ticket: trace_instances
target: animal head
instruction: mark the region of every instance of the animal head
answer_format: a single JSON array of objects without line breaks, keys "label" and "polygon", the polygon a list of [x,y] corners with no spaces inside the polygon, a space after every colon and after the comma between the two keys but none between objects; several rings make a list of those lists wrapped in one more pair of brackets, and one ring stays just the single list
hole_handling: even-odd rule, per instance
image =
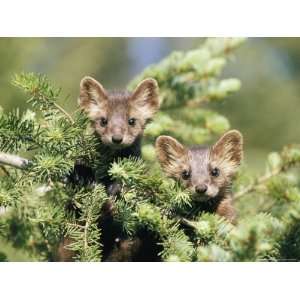
[{"label": "animal head", "polygon": [[232,177],[235,173],[242,159],[243,153],[243,139],[241,133],[235,130],[231,130],[223,135],[212,147],[204,147],[196,146],[187,148],[173,138],[168,136],[160,136],[156,141],[156,150],[158,159],[162,168],[166,175],[173,178],[178,181],[182,182],[184,186],[190,189],[193,193],[198,194],[207,198],[213,198],[219,195],[225,188],[229,186]]},{"label": "animal head", "polygon": [[157,82],[153,79],[146,79],[141,82],[132,93],[127,91],[119,92],[109,92],[97,81],[90,77],[85,77],[81,80],[80,87],[79,106],[85,111],[92,122],[94,130],[99,136],[103,144],[118,148],[123,148],[132,145],[137,138],[142,135],[146,124],[153,116],[159,108],[159,104],[158,87]]}]

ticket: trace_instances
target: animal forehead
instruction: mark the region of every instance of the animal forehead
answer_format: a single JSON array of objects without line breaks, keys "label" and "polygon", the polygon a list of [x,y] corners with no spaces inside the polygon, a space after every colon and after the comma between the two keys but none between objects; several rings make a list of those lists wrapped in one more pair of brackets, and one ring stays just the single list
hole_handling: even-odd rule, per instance
[{"label": "animal forehead", "polygon": [[206,168],[209,163],[210,157],[210,152],[208,148],[206,147],[191,147],[189,151],[189,156],[191,164],[191,167],[197,169],[201,169]]},{"label": "animal forehead", "polygon": [[109,102],[117,104],[125,103],[129,103],[128,102],[132,95],[133,94],[128,91],[109,91],[108,94],[108,98]]},{"label": "animal forehead", "polygon": [[126,113],[129,107],[129,104],[130,94],[126,92],[110,92],[109,95],[107,103],[107,108],[109,113],[113,115],[115,114],[118,115]]}]

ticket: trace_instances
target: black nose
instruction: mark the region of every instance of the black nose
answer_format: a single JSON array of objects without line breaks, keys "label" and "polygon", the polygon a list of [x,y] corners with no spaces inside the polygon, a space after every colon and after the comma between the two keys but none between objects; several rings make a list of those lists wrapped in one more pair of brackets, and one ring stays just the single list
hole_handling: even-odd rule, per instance
[{"label": "black nose", "polygon": [[122,136],[113,136],[112,138],[112,142],[116,144],[120,144],[122,142],[123,138]]},{"label": "black nose", "polygon": [[207,185],[200,185],[196,187],[196,192],[199,193],[203,194],[204,193],[207,191]]}]

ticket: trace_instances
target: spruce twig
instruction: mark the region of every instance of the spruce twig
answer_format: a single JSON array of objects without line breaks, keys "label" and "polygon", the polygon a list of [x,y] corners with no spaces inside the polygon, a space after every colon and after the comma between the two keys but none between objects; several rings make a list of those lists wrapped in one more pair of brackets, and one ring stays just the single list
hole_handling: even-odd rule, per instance
[{"label": "spruce twig", "polygon": [[67,117],[72,124],[76,123],[75,122],[71,115],[64,109],[59,105],[56,103],[54,103],[54,106]]},{"label": "spruce twig", "polygon": [[249,185],[240,191],[236,193],[233,195],[233,199],[235,200],[244,196],[249,193],[253,192],[268,181],[272,178],[278,175],[282,172],[286,171],[286,169],[284,166],[275,169],[271,172],[269,172],[267,173],[255,180],[255,182]]},{"label": "spruce twig", "polygon": [[193,222],[185,218],[180,218],[180,223],[187,226],[195,229],[196,227],[193,223]]}]

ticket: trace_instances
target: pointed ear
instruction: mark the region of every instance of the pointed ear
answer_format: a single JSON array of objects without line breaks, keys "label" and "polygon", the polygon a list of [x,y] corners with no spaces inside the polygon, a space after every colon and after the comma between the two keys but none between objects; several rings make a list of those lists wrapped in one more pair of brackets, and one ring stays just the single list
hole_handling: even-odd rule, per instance
[{"label": "pointed ear", "polygon": [[88,113],[90,114],[100,109],[108,99],[108,96],[106,91],[100,83],[92,77],[86,76],[81,80],[80,85],[80,90],[79,103],[80,107]]},{"label": "pointed ear", "polygon": [[185,164],[187,164],[188,154],[188,150],[180,143],[175,139],[169,136],[159,136],[156,141],[155,147],[157,156],[160,164],[163,170],[168,176],[178,178],[176,177],[180,177],[181,171]]},{"label": "pointed ear", "polygon": [[225,164],[225,169],[230,173],[234,173],[241,162],[243,155],[243,139],[242,135],[239,131],[235,130],[231,130],[224,134],[215,144],[212,148],[213,159],[220,162],[220,163]]},{"label": "pointed ear", "polygon": [[159,90],[158,85],[155,79],[149,78],[144,80],[137,86],[132,95],[131,100],[130,100],[134,108],[136,108],[140,113],[144,119],[144,120],[148,120],[152,118],[159,108]]}]

